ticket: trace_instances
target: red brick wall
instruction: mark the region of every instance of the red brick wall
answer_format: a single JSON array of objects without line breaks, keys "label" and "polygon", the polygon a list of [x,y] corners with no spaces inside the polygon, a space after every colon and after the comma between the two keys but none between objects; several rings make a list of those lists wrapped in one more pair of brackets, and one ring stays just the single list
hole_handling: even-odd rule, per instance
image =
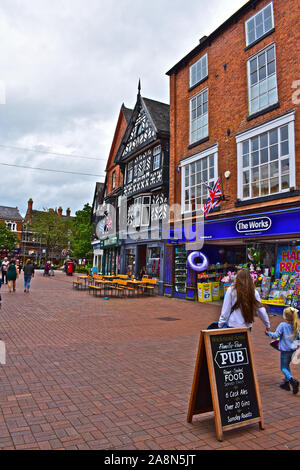
[{"label": "red brick wall", "polygon": [[[121,141],[127,127],[127,122],[124,115],[123,111],[121,109],[113,140],[108,160],[106,169],[107,179],[107,186],[106,191],[108,195],[117,188],[122,185],[123,181],[123,176],[119,165],[115,165],[114,160],[118,149],[121,143]],[[116,172],[116,178],[115,186],[113,189],[112,184],[113,172]]]},{"label": "red brick wall", "polygon": [[[297,0],[273,0],[275,32],[270,35],[246,51],[245,34],[245,21],[269,2],[269,0],[263,0],[257,6],[255,10],[252,9],[215,39],[183,68],[178,72],[170,77],[170,119],[171,125],[170,178],[170,204],[181,203],[181,174],[176,171],[181,159],[199,152],[216,143],[219,143],[218,162],[219,175],[222,175],[224,193],[231,196],[228,202],[222,202],[221,211],[232,211],[237,198],[237,147],[235,137],[237,133],[269,120],[290,110],[295,109],[296,162],[297,172],[296,178],[297,188],[300,189],[300,125],[299,112],[300,104],[296,105],[292,101],[292,95],[296,90],[292,88],[293,81],[300,80],[300,17],[299,4]],[[247,59],[273,42],[276,46],[276,63],[278,94],[280,107],[248,122]],[[189,99],[207,86],[209,90],[209,141],[188,150],[189,140]],[[189,67],[207,52],[208,54],[208,79],[189,92]],[[231,176],[227,181],[223,175],[226,170],[231,171]],[[281,200],[285,203],[290,202],[289,198]],[[231,132],[230,136],[226,135],[228,128]],[[297,98],[300,102],[300,92]],[[224,71],[225,62],[227,66]]]}]

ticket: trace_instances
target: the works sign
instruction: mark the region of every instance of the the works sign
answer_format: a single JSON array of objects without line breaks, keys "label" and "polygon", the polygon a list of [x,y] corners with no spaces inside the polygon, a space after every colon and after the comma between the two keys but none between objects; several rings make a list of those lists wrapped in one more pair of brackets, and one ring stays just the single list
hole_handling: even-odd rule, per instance
[{"label": "the works sign", "polygon": [[247,218],[239,220],[237,222],[235,226],[237,232],[242,233],[256,232],[267,231],[271,228],[272,224],[271,218],[267,217],[258,217],[256,218]]},{"label": "the works sign", "polygon": [[[300,209],[289,209],[258,214],[228,217],[217,220],[204,220],[204,233],[199,229],[197,233],[195,226],[190,226],[190,231],[201,236],[205,240],[216,240],[233,239],[247,237],[273,236],[289,234],[300,234]],[[185,233],[182,227],[169,230],[168,243],[175,243],[186,242]],[[193,237],[189,237],[190,242]]]}]

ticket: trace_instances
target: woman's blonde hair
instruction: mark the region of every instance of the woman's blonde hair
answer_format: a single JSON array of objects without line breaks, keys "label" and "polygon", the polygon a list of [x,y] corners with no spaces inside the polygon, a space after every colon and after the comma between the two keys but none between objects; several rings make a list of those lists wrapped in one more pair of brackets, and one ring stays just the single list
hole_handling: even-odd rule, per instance
[{"label": "woman's blonde hair", "polygon": [[293,335],[295,339],[300,328],[300,321],[298,317],[298,311],[296,308],[292,307],[287,307],[289,308],[285,308],[283,312],[283,318],[287,321],[293,324]]}]

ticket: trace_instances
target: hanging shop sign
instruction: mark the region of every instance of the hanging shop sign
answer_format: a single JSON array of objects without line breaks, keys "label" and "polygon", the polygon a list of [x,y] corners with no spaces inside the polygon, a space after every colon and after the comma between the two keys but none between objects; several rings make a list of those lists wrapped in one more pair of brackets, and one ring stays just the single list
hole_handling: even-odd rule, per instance
[{"label": "hanging shop sign", "polygon": [[105,248],[109,248],[117,246],[119,246],[119,236],[117,235],[115,236],[109,237],[105,239],[100,241],[100,246],[102,249]]},{"label": "hanging shop sign", "polygon": [[264,424],[261,403],[253,357],[250,330],[246,328],[233,328],[220,330],[205,330],[201,332],[188,411],[187,421],[191,423],[194,415],[214,411],[216,430],[218,440],[223,441],[223,431],[239,428],[248,424],[259,423],[260,428],[264,430]]},{"label": "hanging shop sign", "polygon": [[167,237],[169,243],[183,243],[196,241],[195,234],[198,234],[199,238],[197,241],[204,240],[218,240],[242,238],[266,236],[277,236],[291,234],[300,234],[300,209],[292,210],[287,208],[287,210],[257,214],[247,216],[231,217],[218,220],[205,220],[204,229],[204,235],[202,236],[203,231],[194,226],[190,227],[188,237],[186,237],[184,227],[177,227],[170,230]]},{"label": "hanging shop sign", "polygon": [[300,246],[291,247],[287,246],[278,247],[277,261],[276,266],[276,276],[279,277],[283,274],[289,274],[300,273]]}]

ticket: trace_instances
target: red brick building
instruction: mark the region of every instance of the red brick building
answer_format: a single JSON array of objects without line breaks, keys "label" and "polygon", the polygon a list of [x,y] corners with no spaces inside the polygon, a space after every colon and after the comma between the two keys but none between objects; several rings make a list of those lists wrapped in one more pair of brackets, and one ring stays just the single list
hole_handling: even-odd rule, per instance
[{"label": "red brick building", "polygon": [[[41,264],[44,265],[47,260],[45,260],[46,248],[43,244],[40,237],[37,237],[34,232],[34,229],[30,225],[32,221],[32,217],[36,214],[44,211],[39,211],[33,208],[33,200],[30,198],[28,201],[27,211],[25,216],[23,225],[21,249],[20,255],[25,263],[26,257],[31,257],[38,266]],[[57,216],[67,220],[72,219],[70,207],[66,209],[66,214],[63,214],[63,210],[61,206],[57,209],[55,209]],[[48,256],[54,264],[59,264],[63,258],[60,250],[49,254]]]},{"label": "red brick building", "polygon": [[[222,192],[225,197],[218,209],[210,213],[205,220],[205,243],[203,251],[208,255],[214,275],[220,262],[219,273],[224,274],[224,263],[234,266],[248,262],[248,247],[261,252],[260,265],[271,273],[272,268],[276,268],[277,255],[281,246],[294,246],[300,238],[300,121],[299,114],[300,92],[300,10],[297,0],[251,0],[207,37],[203,37],[195,48],[166,73],[170,76],[170,205],[177,203],[180,207],[174,219],[190,219],[195,226],[208,195],[206,181],[211,187],[220,176]],[[183,266],[181,278],[175,278],[176,253],[179,259],[188,256],[183,244],[168,244],[166,264],[170,265],[166,277],[165,294],[186,298],[196,298],[196,272]]]},{"label": "red brick building", "polygon": [[[104,274],[118,273],[120,270],[120,248],[119,237],[114,235],[118,230],[118,199],[122,192],[123,178],[119,164],[115,163],[115,158],[125,132],[133,110],[127,108],[122,104],[119,114],[106,166],[106,176],[104,184],[102,188],[102,183],[96,183],[96,188],[92,211],[93,213],[92,219],[95,229],[95,238],[93,242],[94,260],[93,265],[100,272]],[[116,216],[115,220],[111,221],[112,216],[109,212],[109,207],[114,207]]]}]

